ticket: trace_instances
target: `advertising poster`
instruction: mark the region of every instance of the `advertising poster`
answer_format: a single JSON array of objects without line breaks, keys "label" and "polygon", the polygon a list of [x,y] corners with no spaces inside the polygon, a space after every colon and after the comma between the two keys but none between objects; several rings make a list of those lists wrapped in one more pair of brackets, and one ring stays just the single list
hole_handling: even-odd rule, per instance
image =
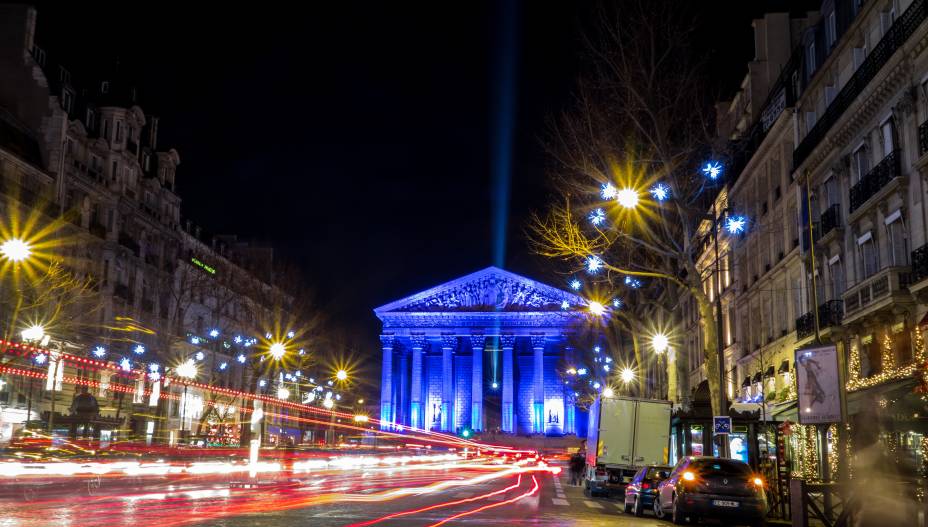
[{"label": "advertising poster", "polygon": [[840,391],[837,349],[834,345],[816,347],[797,350],[795,359],[798,391],[798,412],[800,424],[822,424],[840,422],[841,416]]}]

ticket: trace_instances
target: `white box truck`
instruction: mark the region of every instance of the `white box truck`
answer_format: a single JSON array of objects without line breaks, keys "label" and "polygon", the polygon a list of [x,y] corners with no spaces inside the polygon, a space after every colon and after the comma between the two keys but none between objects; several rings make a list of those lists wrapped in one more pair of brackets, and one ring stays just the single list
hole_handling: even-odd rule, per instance
[{"label": "white box truck", "polygon": [[670,431],[671,405],[669,401],[619,397],[604,398],[599,396],[590,408],[586,457],[585,490],[594,496],[621,493],[640,467],[648,465],[666,465],[668,461]]}]

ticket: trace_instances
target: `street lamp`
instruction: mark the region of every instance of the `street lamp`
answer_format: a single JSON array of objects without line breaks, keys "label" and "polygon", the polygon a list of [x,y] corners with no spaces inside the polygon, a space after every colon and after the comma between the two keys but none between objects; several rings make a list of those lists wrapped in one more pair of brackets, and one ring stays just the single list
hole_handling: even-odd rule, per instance
[{"label": "street lamp", "polygon": [[45,336],[45,331],[43,326],[38,324],[34,324],[25,329],[21,331],[22,340],[28,342],[38,342],[42,340]]},{"label": "street lamp", "polygon": [[629,367],[625,367],[621,372],[620,377],[623,383],[626,385],[634,380],[635,374],[633,370]]},{"label": "street lamp", "polygon": [[668,349],[669,345],[669,340],[667,336],[661,333],[659,333],[652,336],[652,346],[656,353],[660,355],[664,353]]},{"label": "street lamp", "polygon": [[18,238],[11,238],[0,244],[0,255],[14,263],[19,263],[28,259],[32,252],[29,244],[23,240]]},{"label": "street lamp", "polygon": [[269,350],[271,355],[275,360],[279,360],[285,355],[286,351],[284,344],[279,342],[275,342],[270,346]]},{"label": "street lamp", "polygon": [[639,197],[638,192],[630,188],[624,188],[619,190],[616,196],[617,203],[623,207],[629,209],[635,208],[639,202]]},{"label": "street lamp", "polygon": [[[195,378],[198,373],[198,368],[195,361],[192,359],[188,359],[188,360],[179,365],[175,370],[176,374],[181,377],[190,380]],[[186,413],[188,384],[184,383],[182,411],[181,414],[181,430],[182,432],[186,430]]]},{"label": "street lamp", "polygon": [[614,395],[614,389],[608,386],[604,388],[602,393],[605,398],[612,398]]},{"label": "street lamp", "polygon": [[341,369],[337,371],[336,375],[336,379],[340,381],[344,381],[348,378],[348,374],[346,370],[342,369]]},{"label": "street lamp", "polygon": [[334,401],[331,399],[325,399],[323,402],[323,406],[327,409],[332,409],[334,405]]},{"label": "street lamp", "polygon": [[601,316],[605,314],[605,307],[601,303],[594,301],[590,301],[588,305],[588,309],[591,314],[597,316]]}]

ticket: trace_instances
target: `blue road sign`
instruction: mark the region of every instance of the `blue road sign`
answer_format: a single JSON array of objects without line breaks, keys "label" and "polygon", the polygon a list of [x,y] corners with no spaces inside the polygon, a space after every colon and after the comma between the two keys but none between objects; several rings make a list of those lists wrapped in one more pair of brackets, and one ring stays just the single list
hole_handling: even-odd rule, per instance
[{"label": "blue road sign", "polygon": [[731,433],[731,429],[732,425],[730,416],[713,416],[713,427],[715,435],[727,435]]}]

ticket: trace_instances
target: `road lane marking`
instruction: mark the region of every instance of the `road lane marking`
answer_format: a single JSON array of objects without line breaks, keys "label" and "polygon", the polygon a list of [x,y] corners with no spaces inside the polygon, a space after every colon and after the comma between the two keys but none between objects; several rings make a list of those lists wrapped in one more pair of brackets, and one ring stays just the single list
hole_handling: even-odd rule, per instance
[{"label": "road lane marking", "polygon": [[584,500],[584,503],[587,507],[592,508],[599,509],[603,509],[603,506],[599,503],[588,500]]},{"label": "road lane marking", "polygon": [[569,506],[569,502],[565,499],[556,498],[552,498],[552,502],[554,505],[561,506]]}]

